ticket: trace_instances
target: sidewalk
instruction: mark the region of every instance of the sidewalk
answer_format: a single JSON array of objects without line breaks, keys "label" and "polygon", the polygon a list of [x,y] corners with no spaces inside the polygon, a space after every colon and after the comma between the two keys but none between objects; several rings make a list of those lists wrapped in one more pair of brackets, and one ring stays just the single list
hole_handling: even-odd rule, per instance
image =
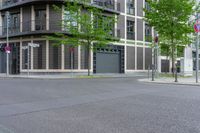
[{"label": "sidewalk", "polygon": [[119,74],[111,74],[113,73],[107,74],[92,74],[88,78],[87,73],[68,73],[52,74],[54,73],[48,74],[35,74],[31,75],[33,74],[27,75],[26,74],[20,75],[11,75],[7,76],[6,74],[0,74],[0,79],[13,79],[11,78],[20,79],[80,79],[87,78],[85,79],[90,78],[122,78],[139,77],[146,77],[147,73],[143,72],[133,72],[135,73]]},{"label": "sidewalk", "polygon": [[159,77],[161,78],[156,78],[155,81],[151,81],[153,80],[151,78],[147,79],[149,78],[142,79],[138,79],[138,81],[143,82],[150,83],[165,84],[181,85],[189,85],[196,86],[200,86],[200,80],[199,78],[199,83],[196,83],[196,81],[195,77],[190,77],[188,78],[184,77],[186,78],[182,77],[180,78],[179,76],[178,81],[179,82],[175,82],[175,79],[171,77],[167,78],[168,77]]}]

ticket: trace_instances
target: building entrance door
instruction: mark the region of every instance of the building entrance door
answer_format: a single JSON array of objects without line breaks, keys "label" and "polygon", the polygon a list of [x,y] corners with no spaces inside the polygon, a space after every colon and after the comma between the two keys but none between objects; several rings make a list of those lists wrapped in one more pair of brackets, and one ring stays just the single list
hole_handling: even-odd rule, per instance
[{"label": "building entrance door", "polygon": [[20,47],[19,43],[12,43],[11,46],[10,62],[10,74],[19,74],[20,72]]}]

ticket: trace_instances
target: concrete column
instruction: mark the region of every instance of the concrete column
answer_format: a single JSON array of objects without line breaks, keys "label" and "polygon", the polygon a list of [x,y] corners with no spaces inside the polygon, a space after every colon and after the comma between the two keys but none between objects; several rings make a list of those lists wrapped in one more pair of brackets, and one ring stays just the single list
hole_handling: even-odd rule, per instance
[{"label": "concrete column", "polygon": [[92,48],[91,50],[91,60],[90,58],[91,61],[90,66],[91,64],[90,68],[91,68],[90,70],[93,74],[93,65],[94,67],[93,60],[93,56],[94,54]]},{"label": "concrete column", "polygon": [[81,46],[78,46],[78,70],[81,70]]},{"label": "concrete column", "polygon": [[64,45],[62,43],[61,48],[61,69],[64,70],[65,68],[65,58]]},{"label": "concrete column", "polygon": [[[117,23],[115,23],[114,28],[115,28],[114,31],[115,33],[114,34],[117,38]],[[117,9],[117,3],[116,5],[117,0],[114,0],[115,4],[114,6],[116,6],[113,8]],[[117,15],[115,15],[115,19],[117,19]]]},{"label": "concrete column", "polygon": [[20,37],[20,73],[22,71],[22,67],[23,63],[22,65],[23,62],[22,55],[23,57],[22,52],[23,54],[22,45],[22,37]]},{"label": "concrete column", "polygon": [[[137,70],[137,42],[135,41],[135,70]],[[138,40],[137,39],[137,17],[135,17],[135,40]],[[137,16],[137,0],[135,0],[135,5],[134,3],[135,9],[135,16]]]},{"label": "concrete column", "polygon": [[144,45],[146,44],[143,44],[143,70],[145,70],[145,46]]},{"label": "concrete column", "polygon": [[124,64],[125,74],[127,70],[127,53],[126,55],[127,51],[127,46],[126,48],[127,40],[127,9],[126,11],[127,7],[127,3],[126,5],[127,1],[128,0],[125,0],[125,18],[124,22],[125,20],[124,24],[125,28],[124,26],[125,32],[125,39],[124,52]]},{"label": "concrete column", "polygon": [[50,26],[49,28],[50,21],[49,23],[49,4],[47,4],[46,7],[46,30],[49,30]]},{"label": "concrete column", "polygon": [[31,30],[34,31],[35,31],[35,12],[33,4],[31,7]]},{"label": "concrete column", "polygon": [[[62,20],[64,20],[64,16],[65,18],[64,14],[65,16],[64,12],[65,13],[64,5],[62,5]],[[63,32],[65,28],[63,25],[64,25],[64,21],[62,21],[62,30]]]},{"label": "concrete column", "polygon": [[[31,51],[30,54],[31,60],[30,58],[31,64],[31,70],[33,70],[33,47],[30,47]],[[33,37],[31,37],[31,43],[33,43]]]},{"label": "concrete column", "polygon": [[[0,26],[2,27],[3,26],[3,22],[1,12],[0,13]],[[3,33],[3,28],[1,28],[0,31],[0,35],[4,34]]]},{"label": "concrete column", "polygon": [[[145,37],[145,21],[143,21],[143,42],[144,40],[143,47],[143,70],[145,70],[145,47],[146,43],[144,42],[146,42]],[[145,0],[143,0],[143,8],[145,8]],[[143,17],[145,15],[144,11],[143,13]]]},{"label": "concrete column", "polygon": [[21,6],[20,11],[20,32],[23,32],[23,8]]},{"label": "concrete column", "polygon": [[49,70],[49,40],[46,40],[46,70]]}]

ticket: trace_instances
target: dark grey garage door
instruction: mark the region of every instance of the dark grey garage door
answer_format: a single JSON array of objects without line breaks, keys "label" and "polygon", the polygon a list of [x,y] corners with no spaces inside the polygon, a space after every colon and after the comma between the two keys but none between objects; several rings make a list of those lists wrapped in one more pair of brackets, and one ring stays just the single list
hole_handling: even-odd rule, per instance
[{"label": "dark grey garage door", "polygon": [[96,73],[120,73],[120,54],[119,52],[115,53],[104,53],[98,52],[100,53],[96,53]]}]

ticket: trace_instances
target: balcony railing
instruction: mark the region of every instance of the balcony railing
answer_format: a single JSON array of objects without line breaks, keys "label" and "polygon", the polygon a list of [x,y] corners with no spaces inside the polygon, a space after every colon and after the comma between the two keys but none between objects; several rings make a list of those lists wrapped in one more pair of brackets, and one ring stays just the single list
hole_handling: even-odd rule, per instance
[{"label": "balcony railing", "polygon": [[105,8],[113,10],[120,11],[121,10],[120,7],[120,3],[115,2],[114,0],[108,0],[104,1],[98,0],[94,0],[93,3],[95,5]]},{"label": "balcony railing", "polygon": [[127,32],[127,39],[134,40],[135,40],[135,33],[133,32]]},{"label": "balcony railing", "polygon": [[[20,24],[16,25],[10,24],[9,28],[8,29],[9,36],[14,36],[24,34],[28,34],[34,32],[52,32],[50,31],[55,32],[63,31],[62,30],[62,26],[58,23],[60,22],[50,22],[49,27],[47,27],[46,22],[46,20],[36,20],[32,21],[29,21],[23,22]],[[6,36],[7,34],[7,27],[6,25],[4,26],[0,26],[0,36]]]},{"label": "balcony railing", "polygon": [[[45,20],[33,20],[35,21],[30,21],[22,22],[21,24],[15,25],[11,24],[8,29],[9,36],[17,36],[33,34],[33,33],[36,34],[55,33],[58,32],[68,33],[70,31],[64,30],[64,29],[59,22],[51,22],[49,23],[49,27],[47,27],[46,22]],[[114,29],[116,30],[113,30],[109,33],[114,37],[121,38],[121,33],[119,29]],[[6,25],[4,26],[0,26],[0,35],[1,37],[5,37],[7,34],[7,29]]]},{"label": "balcony railing", "polygon": [[24,0],[3,0],[1,4],[2,7],[10,6],[11,5],[19,2],[26,1]]}]

